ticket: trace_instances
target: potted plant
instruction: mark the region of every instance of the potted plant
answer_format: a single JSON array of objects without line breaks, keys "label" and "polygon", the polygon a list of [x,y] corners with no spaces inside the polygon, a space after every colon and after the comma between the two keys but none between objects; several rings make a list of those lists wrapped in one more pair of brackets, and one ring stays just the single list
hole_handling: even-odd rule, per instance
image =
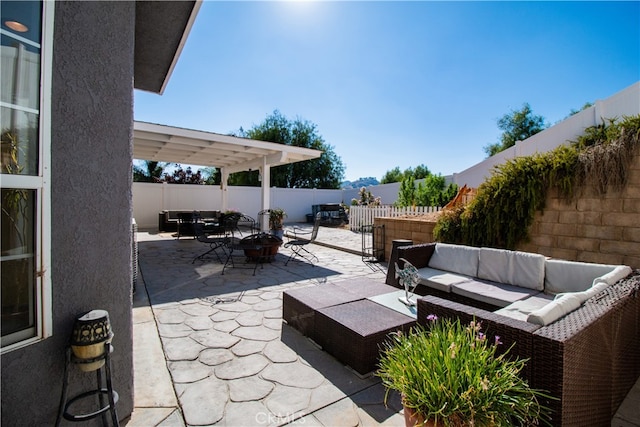
[{"label": "potted plant", "polygon": [[407,333],[397,333],[384,345],[377,373],[387,390],[387,397],[390,390],[397,390],[402,396],[406,426],[422,425],[438,427],[445,426],[501,426],[550,424],[548,409],[539,402],[540,397],[550,398],[540,391],[531,389],[528,384],[519,374],[526,360],[509,360],[506,356],[508,352],[498,355],[495,350],[500,343],[498,336],[491,343],[481,331],[480,323],[474,322],[467,326],[461,324],[459,320],[439,320],[433,315],[428,317],[431,324],[427,327],[418,326]]},{"label": "potted plant", "polygon": [[284,220],[287,216],[286,212],[281,208],[275,208],[269,210],[269,227],[272,234],[282,239],[283,235]]}]

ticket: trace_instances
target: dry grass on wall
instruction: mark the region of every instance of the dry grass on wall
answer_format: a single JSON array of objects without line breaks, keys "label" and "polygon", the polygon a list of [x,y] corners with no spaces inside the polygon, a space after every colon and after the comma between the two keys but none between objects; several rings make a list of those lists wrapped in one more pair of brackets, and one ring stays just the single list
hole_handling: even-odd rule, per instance
[{"label": "dry grass on wall", "polygon": [[579,261],[630,265],[634,268],[640,268],[640,153],[637,149],[629,166],[625,187],[602,193],[597,187],[585,186],[581,188],[576,199],[568,202],[555,191],[549,193],[544,212],[536,214],[530,230],[530,239],[528,243],[518,245],[519,250],[540,253],[551,257]]}]

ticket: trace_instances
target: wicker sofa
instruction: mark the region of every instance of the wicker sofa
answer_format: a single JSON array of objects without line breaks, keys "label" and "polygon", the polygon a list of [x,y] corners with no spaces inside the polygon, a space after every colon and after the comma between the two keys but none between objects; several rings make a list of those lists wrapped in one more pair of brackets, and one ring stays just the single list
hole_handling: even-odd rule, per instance
[{"label": "wicker sofa", "polygon": [[[480,320],[489,335],[499,336],[505,350],[513,345],[510,355],[529,359],[523,373],[533,387],[546,390],[555,398],[544,402],[554,410],[553,424],[560,426],[609,425],[616,410],[640,374],[640,300],[637,295],[640,284],[640,270],[608,266],[617,273],[592,277],[590,281],[584,277],[571,280],[571,269],[583,266],[591,275],[608,270],[600,265],[545,259],[544,266],[543,288],[536,293],[524,292],[530,296],[506,305],[497,305],[488,293],[495,282],[478,277],[466,276],[471,281],[476,281],[484,286],[478,299],[467,282],[462,292],[443,289],[439,286],[420,285],[416,292],[423,296],[418,299],[418,323],[426,324],[428,315],[434,314],[440,317],[457,317],[463,321]],[[441,243],[398,247],[398,257],[413,264],[426,275],[434,275],[431,260]],[[557,292],[561,295],[557,299],[569,298],[571,303],[550,309],[543,308],[555,302],[552,294]],[[461,260],[451,251],[448,268],[456,270]],[[529,298],[539,298],[537,303],[521,312],[522,302]],[[570,289],[553,288],[558,282],[557,274],[563,277]],[[498,276],[517,281],[516,275],[497,272]],[[538,273],[530,269],[522,275],[536,278]],[[498,284],[510,289],[518,284],[508,283]],[[542,317],[529,317],[534,311],[541,311]],[[508,269],[518,272],[511,262]],[[507,309],[515,302],[516,310]],[[514,257],[513,253],[506,252],[506,257]],[[574,309],[576,294],[579,302]],[[574,277],[581,272],[574,270]]]},{"label": "wicker sofa", "polygon": [[160,232],[174,232],[178,230],[179,215],[182,213],[197,213],[199,217],[204,219],[211,218],[217,218],[221,215],[220,211],[189,210],[164,210],[158,213],[158,228]]}]

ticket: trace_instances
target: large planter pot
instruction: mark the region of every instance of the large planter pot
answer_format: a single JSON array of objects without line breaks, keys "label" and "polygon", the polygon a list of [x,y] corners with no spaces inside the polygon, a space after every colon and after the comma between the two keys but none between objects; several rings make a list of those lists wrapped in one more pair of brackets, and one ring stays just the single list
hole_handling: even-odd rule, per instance
[{"label": "large planter pot", "polygon": [[442,423],[437,423],[433,420],[425,420],[422,414],[415,412],[415,410],[403,404],[404,411],[405,425],[407,427],[425,426],[423,427],[440,427]]},{"label": "large planter pot", "polygon": [[245,256],[252,261],[266,261],[270,262],[274,258],[283,242],[282,239],[272,235],[264,233],[259,233],[246,237],[241,240],[241,244],[245,244],[248,246],[257,246],[254,248],[248,248],[244,249]]}]

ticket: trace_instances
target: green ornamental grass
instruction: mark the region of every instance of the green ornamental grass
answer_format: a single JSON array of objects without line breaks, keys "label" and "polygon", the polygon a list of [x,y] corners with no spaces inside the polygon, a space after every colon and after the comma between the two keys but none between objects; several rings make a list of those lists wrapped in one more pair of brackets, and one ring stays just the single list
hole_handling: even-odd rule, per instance
[{"label": "green ornamental grass", "polygon": [[407,333],[394,333],[390,341],[385,344],[377,373],[387,390],[387,395],[392,388],[402,395],[404,405],[423,415],[425,420],[434,420],[438,426],[504,426],[549,424],[549,410],[539,402],[539,398],[548,396],[539,391],[530,388],[527,382],[519,376],[527,360],[510,360],[506,358],[507,352],[496,356],[497,346],[501,344],[499,336],[490,341],[481,330],[480,323],[474,322],[467,326],[461,325],[459,320],[439,320],[434,316],[429,316],[430,324],[428,328],[419,326]]}]

